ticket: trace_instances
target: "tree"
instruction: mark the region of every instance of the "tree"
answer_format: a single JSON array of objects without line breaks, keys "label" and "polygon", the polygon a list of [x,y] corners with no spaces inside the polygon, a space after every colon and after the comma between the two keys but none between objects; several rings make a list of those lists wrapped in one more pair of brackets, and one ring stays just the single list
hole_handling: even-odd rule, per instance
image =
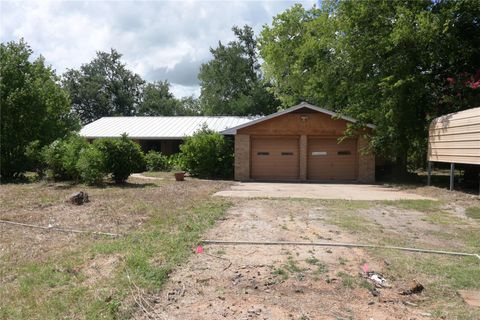
[{"label": "tree", "polygon": [[268,92],[269,85],[263,81],[260,69],[253,30],[247,25],[242,28],[235,27],[231,28],[238,39],[225,45],[219,42],[218,47],[209,49],[214,58],[201,66],[198,77],[201,84],[201,103],[203,112],[208,115],[249,115],[268,114],[276,111],[278,104],[272,94]]},{"label": "tree", "polygon": [[201,106],[200,101],[199,99],[194,97],[195,96],[190,96],[188,97],[183,97],[180,101],[180,108],[182,115],[191,116],[196,116],[201,115],[203,111],[202,110]]},{"label": "tree", "polygon": [[425,157],[429,121],[439,115],[480,105],[476,73],[480,68],[480,7],[477,0],[449,1],[386,1],[366,0],[362,1],[323,1],[321,8],[306,10],[301,6],[297,5],[275,17],[271,26],[264,27],[258,40],[267,80],[273,83],[273,91],[285,106],[300,100],[306,100],[326,108],[358,118],[362,122],[372,122],[378,126],[371,142],[377,153],[395,160],[401,172],[405,172],[407,162],[418,165]]},{"label": "tree", "polygon": [[110,53],[104,52],[97,52],[97,56],[90,63],[82,65],[79,70],[69,69],[63,76],[63,85],[69,91],[72,102],[72,106],[73,110],[79,117],[84,124],[91,122],[105,116],[130,116],[135,115],[140,101],[142,89],[144,82],[140,76],[127,69],[125,64],[121,62],[122,55],[112,48]]},{"label": "tree", "polygon": [[159,82],[148,83],[143,89],[142,96],[142,100],[139,105],[138,110],[138,115],[147,116],[170,116],[181,115],[179,102],[170,91],[170,85],[168,81],[157,81]]},{"label": "tree", "polygon": [[63,137],[72,131],[79,130],[78,120],[70,112],[70,101],[67,93],[59,84],[59,79],[50,66],[46,66],[43,56],[33,60],[31,58],[33,52],[23,39],[17,42],[0,43],[0,85],[1,127],[0,131],[1,139],[1,157],[0,172],[2,178],[15,178],[29,169],[29,160],[25,153],[29,144],[35,143],[36,148],[46,145],[58,138]]}]

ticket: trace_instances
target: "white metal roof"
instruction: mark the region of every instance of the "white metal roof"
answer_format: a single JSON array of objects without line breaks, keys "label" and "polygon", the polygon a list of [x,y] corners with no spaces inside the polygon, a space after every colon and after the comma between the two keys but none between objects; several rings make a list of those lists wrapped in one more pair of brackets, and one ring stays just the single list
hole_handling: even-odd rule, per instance
[{"label": "white metal roof", "polygon": [[131,138],[138,139],[183,139],[188,136],[191,136],[205,124],[212,130],[219,132],[246,123],[255,119],[251,117],[219,116],[174,116],[170,117],[103,117],[83,127],[80,132],[81,136],[88,138],[115,137],[120,137],[124,132]]},{"label": "white metal roof", "polygon": [[[307,108],[329,115],[333,118],[336,117],[345,120],[349,122],[355,123],[358,121],[355,119],[347,116],[343,116],[332,111],[315,106],[306,102],[302,102],[297,105],[275,113],[253,120],[225,130],[220,133],[225,134],[236,134],[237,130],[246,127],[283,115],[302,108]],[[376,126],[372,124],[366,124],[366,126],[373,129]]]}]

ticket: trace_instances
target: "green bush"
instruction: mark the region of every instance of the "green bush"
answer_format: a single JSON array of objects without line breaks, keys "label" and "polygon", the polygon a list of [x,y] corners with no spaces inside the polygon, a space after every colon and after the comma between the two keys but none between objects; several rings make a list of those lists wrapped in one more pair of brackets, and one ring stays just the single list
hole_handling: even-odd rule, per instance
[{"label": "green bush", "polygon": [[172,166],[171,166],[169,157],[166,156],[159,152],[153,151],[155,150],[150,150],[145,156],[145,161],[147,170],[150,171],[167,171],[171,170]]},{"label": "green bush", "polygon": [[95,145],[89,145],[81,151],[80,156],[78,160],[76,165],[81,181],[89,185],[100,184],[106,176],[106,171],[104,161],[104,157],[102,153]]},{"label": "green bush", "polygon": [[192,175],[207,178],[231,178],[233,173],[233,145],[232,141],[219,134],[204,128],[197,132],[191,137],[187,138],[184,143],[180,146],[181,154],[181,166]]},{"label": "green bush", "polygon": [[139,145],[131,140],[124,134],[120,139],[116,138],[102,138],[94,141],[94,144],[99,150],[102,153],[106,172],[111,173],[112,175],[112,179],[117,183],[124,183],[131,173],[142,171],[145,166],[145,162],[143,153]]},{"label": "green bush", "polygon": [[39,178],[42,178],[44,174],[45,165],[43,157],[43,149],[39,140],[36,140],[31,142],[27,145],[25,150],[25,154],[27,161],[27,166],[29,171],[36,172]]},{"label": "green bush", "polygon": [[76,166],[81,151],[88,146],[88,142],[83,138],[77,135],[73,135],[64,139],[60,139],[56,140],[52,143],[44,148],[42,152],[42,158],[49,175],[57,180],[73,180],[78,181],[79,177],[79,173]]}]

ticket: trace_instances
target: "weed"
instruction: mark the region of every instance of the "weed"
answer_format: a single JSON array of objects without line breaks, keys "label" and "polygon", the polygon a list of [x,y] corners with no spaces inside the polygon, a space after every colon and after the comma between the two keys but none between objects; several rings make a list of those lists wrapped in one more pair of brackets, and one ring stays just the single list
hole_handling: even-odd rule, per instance
[{"label": "weed", "polygon": [[305,261],[309,264],[314,265],[316,265],[320,262],[319,261],[316,257],[312,256],[312,257],[307,258]]},{"label": "weed", "polygon": [[337,273],[337,276],[341,278],[342,280],[342,285],[346,288],[348,288],[353,289],[356,285],[356,279],[352,276],[342,271]]},{"label": "weed", "polygon": [[279,277],[283,280],[287,280],[289,276],[287,271],[285,269],[281,268],[276,268],[271,274]]},{"label": "weed", "polygon": [[328,267],[326,265],[322,263],[318,263],[317,265],[317,269],[314,272],[314,274],[318,275],[321,274],[328,272]]},{"label": "weed", "polygon": [[215,254],[218,255],[225,255],[226,253],[226,251],[222,249],[220,249],[216,251]]}]

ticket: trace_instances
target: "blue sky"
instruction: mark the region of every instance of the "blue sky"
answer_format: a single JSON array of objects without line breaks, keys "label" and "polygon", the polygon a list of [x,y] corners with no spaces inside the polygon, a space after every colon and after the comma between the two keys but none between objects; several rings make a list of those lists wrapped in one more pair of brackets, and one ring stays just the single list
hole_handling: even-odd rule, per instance
[{"label": "blue sky", "polygon": [[42,54],[58,73],[62,73],[68,68],[77,68],[83,63],[89,62],[95,55],[96,50],[107,51],[114,48],[124,55],[123,59],[131,70],[136,72],[148,81],[168,79],[172,84],[172,89],[176,97],[199,94],[197,75],[199,66],[210,58],[209,48],[217,45],[218,41],[227,42],[233,39],[231,26],[249,24],[258,32],[264,24],[269,24],[273,16],[299,2],[309,9],[316,1],[11,1],[0,1],[0,37],[2,42],[23,38],[29,43],[36,54]]}]

